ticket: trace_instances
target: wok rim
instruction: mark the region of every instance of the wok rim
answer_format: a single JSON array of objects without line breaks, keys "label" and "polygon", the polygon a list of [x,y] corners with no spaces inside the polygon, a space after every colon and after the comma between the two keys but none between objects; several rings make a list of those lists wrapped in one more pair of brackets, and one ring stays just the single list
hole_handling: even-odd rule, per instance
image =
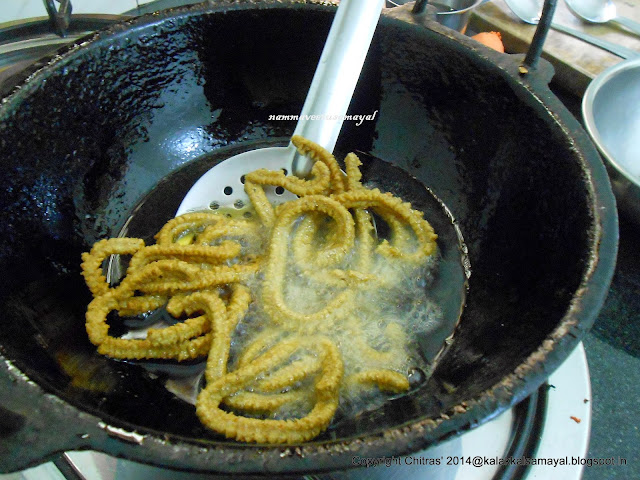
[{"label": "wok rim", "polygon": [[[79,420],[76,430],[99,432],[92,437],[71,444],[70,448],[89,448],[146,463],[187,470],[226,473],[261,473],[265,467],[243,469],[254,464],[250,460],[256,456],[275,459],[276,469],[268,473],[307,473],[349,468],[352,455],[368,456],[401,455],[431,446],[480,424],[485,423],[528,396],[543,384],[548,375],[562,363],[592,325],[604,301],[613,276],[617,251],[618,229],[615,201],[604,165],[594,146],[577,121],[551,92],[543,75],[522,76],[518,72],[518,63],[513,56],[499,54],[458,33],[427,20],[428,29],[441,36],[457,42],[481,61],[492,65],[517,95],[530,94],[535,100],[537,113],[547,115],[571,142],[590,189],[590,205],[593,222],[589,247],[590,259],[569,308],[556,327],[540,346],[510,374],[475,397],[460,403],[437,418],[420,418],[387,430],[333,440],[313,441],[298,445],[273,445],[245,444],[205,439],[188,439],[174,435],[164,436],[146,427],[132,426],[118,419],[106,420],[84,406],[79,406],[34,383],[18,367],[25,388],[38,390],[44,405],[54,408],[62,401],[68,413],[69,407]],[[54,71],[87,47],[114,39],[138,27],[144,27],[184,15],[203,15],[238,10],[299,7],[328,9],[335,8],[335,4],[313,1],[301,4],[294,0],[263,0],[248,2],[234,0],[223,5],[205,3],[175,8],[125,20],[77,41],[54,54],[52,60],[34,71],[0,103],[0,119]],[[12,360],[3,357],[0,344],[0,356],[11,376]],[[133,443],[147,448],[128,448],[139,430],[142,440]],[[383,12],[382,22],[405,22],[390,17]],[[218,465],[210,460],[225,458],[229,461]],[[318,457],[324,464],[308,465]],[[113,438],[124,444],[113,448]],[[177,455],[181,451],[202,455]],[[174,455],[166,455],[167,448],[173,449]]]}]

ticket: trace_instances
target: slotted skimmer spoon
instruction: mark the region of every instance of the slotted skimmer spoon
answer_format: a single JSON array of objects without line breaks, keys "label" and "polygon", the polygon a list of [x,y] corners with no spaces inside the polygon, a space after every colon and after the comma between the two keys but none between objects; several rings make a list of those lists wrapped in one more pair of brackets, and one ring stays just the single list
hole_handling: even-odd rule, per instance
[{"label": "slotted skimmer spoon", "polygon": [[[341,0],[294,133],[316,142],[329,151],[333,150],[339,134],[384,4],[384,0]],[[470,270],[466,247],[462,235],[449,210],[429,189],[402,169],[365,153],[357,152],[364,161],[362,167],[363,179],[374,178],[377,186],[386,191],[394,191],[404,199],[411,199],[412,205],[424,213],[438,235],[438,261],[437,274],[429,289],[429,295],[442,311],[441,334],[419,341],[421,350],[431,361],[443,351],[445,339],[450,336],[459,320],[464,306]],[[177,211],[177,216],[188,212],[207,210],[213,202],[220,207],[236,206],[238,201],[248,204],[249,200],[244,190],[242,176],[262,167],[271,170],[286,169],[288,173],[304,177],[310,170],[313,164],[305,157],[298,156],[293,144],[283,147],[262,148],[233,156],[219,163],[199,178],[187,193]],[[276,193],[274,188],[264,190],[272,203],[281,203],[298,197],[287,191]],[[150,368],[165,372],[166,368],[153,362],[143,362]],[[309,119],[311,115],[327,115],[319,120]],[[192,386],[193,379],[187,377],[186,384]],[[167,198],[157,190],[156,195]]]},{"label": "slotted skimmer spoon", "polygon": [[[339,5],[294,133],[317,143],[329,151],[333,151],[371,43],[385,0],[342,0]],[[242,182],[244,174],[262,168],[273,170],[285,169],[287,173],[303,177],[311,170],[312,161],[297,154],[295,147],[291,143],[286,147],[263,148],[238,154],[223,161],[204,174],[187,193],[177,211],[177,215],[193,211],[205,210],[213,203],[222,206],[230,206],[241,202],[246,205],[249,201]],[[288,192],[275,194],[275,188],[265,188],[265,192],[272,203],[281,203],[298,197]]]}]

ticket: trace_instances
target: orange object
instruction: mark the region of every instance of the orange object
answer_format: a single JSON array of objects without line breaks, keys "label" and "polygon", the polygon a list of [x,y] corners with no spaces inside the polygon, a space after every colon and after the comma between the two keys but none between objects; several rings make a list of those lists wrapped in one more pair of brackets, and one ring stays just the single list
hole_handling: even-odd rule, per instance
[{"label": "orange object", "polygon": [[504,53],[505,51],[502,41],[500,32],[482,32],[470,37],[473,39],[499,52]]}]

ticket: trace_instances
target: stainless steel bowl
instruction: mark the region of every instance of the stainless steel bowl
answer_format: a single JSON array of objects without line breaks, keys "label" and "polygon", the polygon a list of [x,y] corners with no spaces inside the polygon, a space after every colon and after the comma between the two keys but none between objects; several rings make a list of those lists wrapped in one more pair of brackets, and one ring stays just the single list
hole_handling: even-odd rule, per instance
[{"label": "stainless steel bowl", "polygon": [[[462,33],[465,33],[469,22],[472,11],[477,7],[490,0],[429,0],[422,15],[436,21],[440,24],[448,27]],[[415,0],[392,0],[387,2],[387,6],[398,6],[413,2]]]},{"label": "stainless steel bowl", "polygon": [[605,160],[618,203],[619,210],[630,217],[640,225],[640,58],[634,58],[619,63],[604,71],[591,82],[584,95],[582,105],[582,112],[586,128]]}]

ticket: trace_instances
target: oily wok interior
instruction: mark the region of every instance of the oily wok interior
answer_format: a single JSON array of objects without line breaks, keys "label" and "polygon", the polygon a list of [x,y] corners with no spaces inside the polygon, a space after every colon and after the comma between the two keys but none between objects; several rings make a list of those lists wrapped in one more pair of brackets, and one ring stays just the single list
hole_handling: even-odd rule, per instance
[{"label": "oily wok interior", "polygon": [[[99,357],[85,335],[84,314],[91,297],[80,275],[80,254],[101,238],[116,236],[139,219],[162,226],[173,214],[192,182],[211,166],[237,152],[265,145],[285,145],[296,122],[270,119],[270,115],[299,113],[332,18],[330,8],[319,5],[292,5],[264,2],[260,8],[242,4],[222,13],[194,7],[136,20],[99,35],[83,46],[74,47],[30,79],[0,106],[0,155],[4,169],[0,253],[2,306],[1,353],[29,378],[73,407],[121,428],[213,450],[230,442],[204,429],[193,413],[193,407],[167,391],[154,373],[135,364]],[[459,298],[460,324],[432,376],[418,388],[365,414],[336,423],[310,444],[309,449],[372,437],[371,452],[399,453],[418,448],[487,418],[533,391],[566,355],[592,321],[604,297],[615,257],[615,213],[606,175],[595,152],[566,110],[555,116],[548,108],[563,109],[551,94],[510,73],[501,58],[437,26],[430,30],[383,17],[349,111],[353,114],[376,114],[372,121],[346,122],[335,151],[338,158],[353,150],[372,153],[408,173],[445,203],[465,239],[471,271],[466,298]],[[220,465],[206,467],[189,456],[167,459],[157,452],[122,448],[117,454],[175,467],[226,470]],[[416,184],[365,167],[365,173],[403,194],[417,196]],[[326,468],[283,461],[275,470]],[[84,438],[73,446],[110,450]],[[405,441],[382,435],[407,429]],[[265,450],[252,450],[250,455],[266,457]],[[251,470],[256,464],[249,462],[239,469]],[[341,465],[335,458],[326,467]]]}]

